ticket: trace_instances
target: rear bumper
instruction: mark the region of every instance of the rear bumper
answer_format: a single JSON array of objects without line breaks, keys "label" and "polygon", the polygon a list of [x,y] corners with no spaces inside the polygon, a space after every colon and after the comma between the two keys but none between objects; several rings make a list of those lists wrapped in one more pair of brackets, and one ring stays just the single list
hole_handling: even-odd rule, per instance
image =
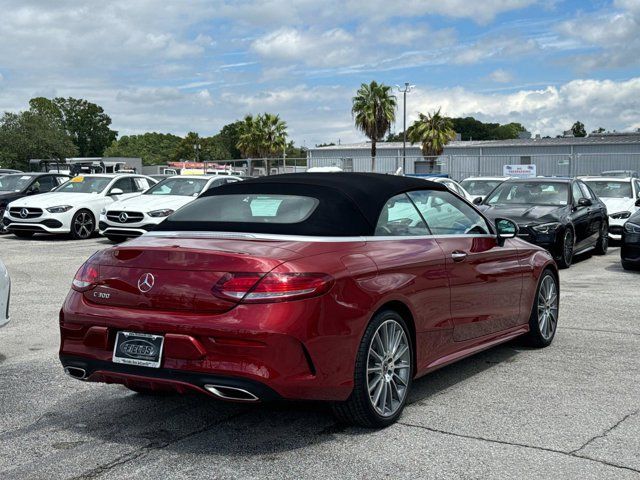
[{"label": "rear bumper", "polygon": [[[91,381],[127,384],[130,374],[152,383],[168,382],[173,385],[184,384],[202,392],[203,381],[191,376],[210,377],[257,384],[272,390],[281,398],[307,400],[345,400],[352,392],[355,358],[365,318],[341,317],[330,307],[336,303],[327,296],[293,302],[266,304],[240,305],[223,314],[201,314],[190,312],[174,312],[115,307],[90,303],[79,293],[70,291],[60,315],[61,346],[59,351],[64,366],[67,359],[85,363]],[[163,335],[165,339],[161,368],[130,367],[111,362],[117,332],[122,330]]]},{"label": "rear bumper", "polygon": [[210,385],[222,386],[249,392],[260,401],[271,401],[283,398],[272,389],[260,382],[244,378],[237,378],[189,371],[169,369],[155,369],[119,364],[87,358],[65,355],[60,354],[60,360],[65,370],[70,367],[84,371],[84,377],[79,379],[87,381],[121,384],[131,387],[140,387],[152,390],[165,390],[170,389],[183,393],[190,390],[210,395],[219,398],[204,387]]}]

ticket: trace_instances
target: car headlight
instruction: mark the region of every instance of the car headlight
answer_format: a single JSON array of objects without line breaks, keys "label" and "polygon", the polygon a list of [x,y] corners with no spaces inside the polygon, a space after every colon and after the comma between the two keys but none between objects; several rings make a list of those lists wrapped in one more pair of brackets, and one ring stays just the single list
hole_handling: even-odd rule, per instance
[{"label": "car headlight", "polygon": [[72,209],[73,207],[68,205],[64,205],[62,206],[58,206],[50,207],[46,209],[49,213],[63,213],[68,211]]},{"label": "car headlight", "polygon": [[624,231],[628,233],[640,233],[640,225],[631,222],[627,222],[624,226]]},{"label": "car headlight", "polygon": [[174,210],[168,209],[159,209],[161,210],[157,210],[149,212],[148,211],[148,215],[151,217],[166,217],[174,213]]},{"label": "car headlight", "polygon": [[631,216],[631,212],[629,211],[622,211],[624,212],[619,212],[608,215],[613,219],[626,219],[630,217]]},{"label": "car headlight", "polygon": [[106,215],[107,210],[105,206],[101,211],[100,214],[102,215]]},{"label": "car headlight", "polygon": [[550,234],[555,232],[561,225],[560,223],[556,222],[551,222],[553,223],[548,223],[537,225],[532,227],[536,232],[544,234]]}]

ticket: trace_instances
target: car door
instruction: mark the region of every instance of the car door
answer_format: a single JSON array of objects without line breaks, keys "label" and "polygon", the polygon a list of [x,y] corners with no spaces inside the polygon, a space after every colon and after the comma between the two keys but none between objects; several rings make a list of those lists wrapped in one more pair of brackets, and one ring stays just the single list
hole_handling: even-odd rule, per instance
[{"label": "car door", "polygon": [[603,224],[607,219],[607,214],[606,207],[588,185],[583,182],[577,182],[581,189],[585,198],[591,200],[592,204],[591,206],[587,208],[590,217],[589,224],[589,234],[588,241],[594,245],[597,243]]},{"label": "car door", "polygon": [[515,242],[508,240],[501,247],[484,218],[472,207],[448,191],[416,191],[409,194],[426,221],[428,227],[445,254],[445,264],[450,284],[451,315],[454,328],[454,341],[465,341],[506,330],[520,324],[520,307],[524,267],[520,264],[520,255]]},{"label": "car door", "polygon": [[585,198],[583,193],[577,181],[573,181],[571,186],[572,198],[572,210],[570,215],[570,219],[574,227],[575,239],[575,251],[578,251],[591,245],[591,226],[592,220],[591,216],[592,212],[590,211],[588,206],[581,206],[579,203],[580,199]]}]

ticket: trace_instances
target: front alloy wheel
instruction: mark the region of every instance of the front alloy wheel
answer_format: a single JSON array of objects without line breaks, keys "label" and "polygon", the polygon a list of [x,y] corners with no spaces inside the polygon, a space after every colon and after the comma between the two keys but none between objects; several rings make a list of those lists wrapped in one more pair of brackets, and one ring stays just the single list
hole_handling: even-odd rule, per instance
[{"label": "front alloy wheel", "polygon": [[557,263],[560,268],[568,268],[572,263],[574,247],[574,235],[571,229],[567,228],[565,232],[559,254],[557,258]]},{"label": "front alloy wheel", "polygon": [[539,282],[536,296],[529,323],[530,331],[528,335],[529,342],[532,346],[541,347],[545,347],[551,344],[556,332],[558,320],[559,306],[559,292],[557,279],[553,273],[549,270],[545,270]]},{"label": "front alloy wheel", "polygon": [[92,214],[87,211],[81,210],[75,214],[72,220],[71,229],[71,234],[74,239],[86,239],[90,237],[93,233],[95,229],[95,222]]},{"label": "front alloy wheel", "polygon": [[368,427],[385,427],[395,422],[405,406],[412,382],[413,374],[413,349],[412,340],[406,322],[396,311],[386,310],[376,314],[367,327],[358,349],[354,374],[354,387],[350,396],[346,401],[333,403],[333,412],[341,422]]}]

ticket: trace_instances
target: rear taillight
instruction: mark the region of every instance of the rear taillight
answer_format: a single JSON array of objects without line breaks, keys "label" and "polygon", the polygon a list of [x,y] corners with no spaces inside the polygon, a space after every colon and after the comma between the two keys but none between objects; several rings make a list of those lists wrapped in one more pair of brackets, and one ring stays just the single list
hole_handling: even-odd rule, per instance
[{"label": "rear taillight", "polygon": [[240,301],[244,303],[263,303],[278,302],[313,297],[326,293],[331,287],[334,281],[331,276],[319,273],[269,273],[265,275],[257,273],[229,273],[220,279],[213,289],[214,295],[227,300]]},{"label": "rear taillight", "polygon": [[99,278],[99,274],[98,265],[86,261],[77,272],[72,282],[72,288],[77,291],[82,292],[86,291],[95,286]]}]

